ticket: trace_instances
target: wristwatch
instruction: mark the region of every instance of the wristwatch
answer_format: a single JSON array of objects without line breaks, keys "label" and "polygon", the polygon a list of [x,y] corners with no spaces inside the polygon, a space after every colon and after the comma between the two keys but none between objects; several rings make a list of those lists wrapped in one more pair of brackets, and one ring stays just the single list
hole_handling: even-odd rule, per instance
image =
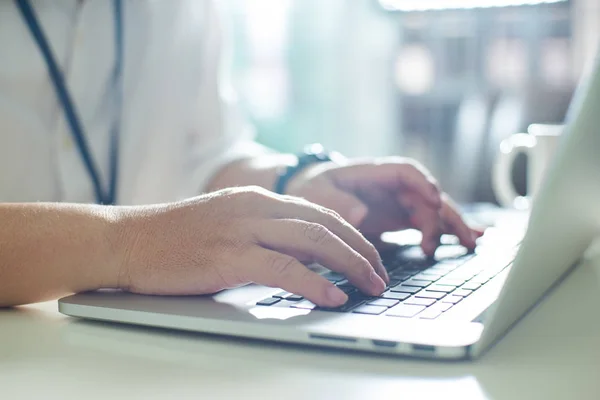
[{"label": "wristwatch", "polygon": [[325,162],[341,162],[343,157],[337,152],[327,152],[321,144],[313,144],[308,146],[307,146],[303,152],[297,155],[297,163],[294,165],[288,166],[279,173],[275,183],[274,191],[279,194],[285,194],[287,185],[292,178],[307,167],[313,164]]}]

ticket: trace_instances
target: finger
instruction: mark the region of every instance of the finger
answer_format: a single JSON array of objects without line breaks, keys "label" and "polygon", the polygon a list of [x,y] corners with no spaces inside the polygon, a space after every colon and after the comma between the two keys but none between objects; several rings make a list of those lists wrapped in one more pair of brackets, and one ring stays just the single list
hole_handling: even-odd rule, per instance
[{"label": "finger", "polygon": [[315,304],[325,307],[338,307],[345,303],[348,299],[347,295],[326,279],[318,274],[310,270],[293,257],[272,250],[256,248],[249,253],[252,266],[248,269],[249,274],[248,279],[256,283],[272,287],[277,287],[302,296]]},{"label": "finger", "polygon": [[379,254],[373,245],[365,239],[363,235],[334,211],[317,205],[301,199],[289,196],[279,196],[283,200],[272,205],[271,216],[280,219],[297,219],[317,223],[324,226],[369,261],[372,267],[383,280],[388,284],[389,278],[380,258]]},{"label": "finger", "polygon": [[457,236],[461,244],[470,249],[476,248],[476,239],[484,233],[479,234],[479,231],[471,229],[465,222],[455,207],[451,199],[445,193],[443,196],[443,204],[440,210],[440,215],[442,219],[445,233],[453,234]]},{"label": "finger", "polygon": [[353,226],[357,228],[361,225],[368,213],[368,207],[356,196],[340,189],[331,184],[328,184],[311,198],[314,202],[322,206],[336,211],[347,221]]},{"label": "finger", "polygon": [[440,191],[437,182],[426,169],[417,163],[399,159],[401,161],[393,162],[384,162],[380,164],[374,163],[348,165],[329,170],[325,173],[330,176],[343,187],[349,184],[352,189],[366,182],[373,183],[391,189],[408,189],[418,193],[433,207],[441,207]]},{"label": "finger", "polygon": [[295,254],[309,255],[311,259],[332,270],[340,273],[347,277],[349,281],[365,293],[376,296],[381,294],[384,290],[386,285],[366,259],[324,226],[316,223],[290,219],[284,220],[273,220],[262,223],[255,233],[259,245],[288,255]]},{"label": "finger", "polygon": [[410,214],[409,218],[413,227],[422,232],[422,241],[421,246],[425,254],[429,256],[434,256],[436,248],[440,245],[441,229],[441,219],[438,210],[425,204],[420,196],[415,193],[406,193],[398,196],[399,201],[404,208],[409,210]]}]

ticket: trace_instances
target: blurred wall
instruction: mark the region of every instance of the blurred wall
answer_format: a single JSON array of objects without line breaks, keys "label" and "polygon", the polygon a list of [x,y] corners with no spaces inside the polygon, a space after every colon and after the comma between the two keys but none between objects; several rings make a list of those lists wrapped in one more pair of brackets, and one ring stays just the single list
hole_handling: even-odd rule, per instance
[{"label": "blurred wall", "polygon": [[[500,141],[514,133],[527,130],[530,123],[561,123],[584,65],[596,51],[600,26],[600,0],[573,0],[560,3],[529,6],[402,13],[385,11],[378,0],[222,0],[232,31],[234,83],[240,94],[244,108],[257,128],[260,141],[280,151],[298,151],[305,144],[317,141],[350,156],[406,155],[422,161],[440,180],[445,189],[460,201],[494,201],[490,180],[491,169]],[[514,174],[519,191],[525,191],[525,161],[520,159]]]},{"label": "blurred wall", "polygon": [[350,156],[397,154],[399,146],[398,124],[392,66],[399,33],[395,19],[381,9],[375,0],[227,0],[234,33],[234,72],[235,82],[249,114],[257,128],[261,142],[279,150],[298,151],[306,144],[317,141]]}]

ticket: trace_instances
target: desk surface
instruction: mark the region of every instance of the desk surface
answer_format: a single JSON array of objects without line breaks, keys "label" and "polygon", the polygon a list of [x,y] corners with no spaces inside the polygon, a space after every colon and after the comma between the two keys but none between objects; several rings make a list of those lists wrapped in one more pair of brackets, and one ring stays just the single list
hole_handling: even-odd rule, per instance
[{"label": "desk surface", "polygon": [[275,344],[79,320],[63,316],[57,312],[56,301],[0,312],[0,397],[4,399],[67,398],[99,399],[122,398],[134,399],[163,398],[322,399],[418,398],[569,399],[600,399],[600,387],[600,252],[584,262],[553,292],[481,359],[475,362],[441,363]]}]

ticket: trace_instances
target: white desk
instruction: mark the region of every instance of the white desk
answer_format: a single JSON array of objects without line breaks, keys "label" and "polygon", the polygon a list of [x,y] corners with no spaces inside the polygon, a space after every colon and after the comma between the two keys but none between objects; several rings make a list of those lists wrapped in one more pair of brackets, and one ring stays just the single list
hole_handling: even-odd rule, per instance
[{"label": "white desk", "polygon": [[125,398],[129,399],[168,398],[312,399],[441,398],[463,399],[478,398],[509,399],[600,399],[600,256],[595,256],[592,261],[586,261],[556,290],[503,338],[496,346],[477,362],[441,363],[395,358],[358,353],[344,353],[305,347],[286,346],[193,334],[82,321],[63,316],[57,312],[55,302],[0,312],[0,399],[64,398],[97,399]]}]

